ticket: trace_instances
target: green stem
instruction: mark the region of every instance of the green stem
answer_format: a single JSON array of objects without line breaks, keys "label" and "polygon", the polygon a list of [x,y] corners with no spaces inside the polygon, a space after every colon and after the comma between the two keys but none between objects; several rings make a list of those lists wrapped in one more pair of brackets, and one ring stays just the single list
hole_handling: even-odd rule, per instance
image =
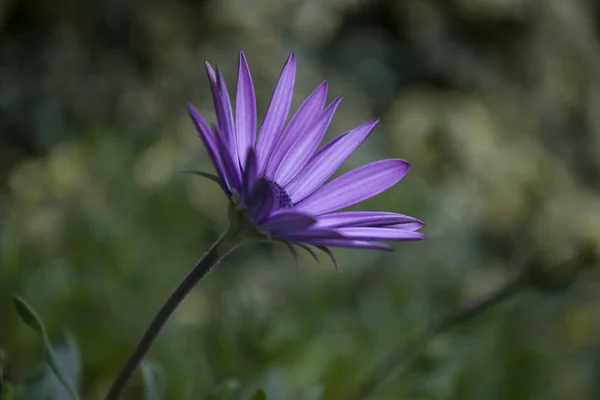
[{"label": "green stem", "polygon": [[145,331],[134,350],[120,371],[106,396],[106,400],[117,400],[121,394],[132,375],[156,338],[159,332],[177,307],[184,299],[193,287],[217,264],[228,254],[243,242],[244,238],[243,230],[229,228],[196,263],[193,268],[184,279],[176,288],[160,308]]},{"label": "green stem", "polygon": [[449,329],[467,321],[493,306],[498,304],[518,293],[524,288],[527,281],[525,275],[520,275],[513,280],[508,282],[502,287],[477,303],[468,306],[457,310],[437,321],[432,323],[410,344],[397,349],[375,367],[358,389],[347,398],[347,400],[365,400],[395,371],[394,376],[398,377],[408,370],[411,365],[420,358],[423,351],[433,338]]}]

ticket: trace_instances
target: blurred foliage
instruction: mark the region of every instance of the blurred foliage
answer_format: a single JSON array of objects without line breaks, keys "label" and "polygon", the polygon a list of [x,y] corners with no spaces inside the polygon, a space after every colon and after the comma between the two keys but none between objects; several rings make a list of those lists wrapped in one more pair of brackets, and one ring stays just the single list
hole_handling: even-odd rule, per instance
[{"label": "blurred foliage", "polygon": [[64,336],[57,348],[55,349],[50,340],[43,322],[37,314],[26,301],[15,295],[15,309],[19,316],[26,324],[40,335],[42,343],[45,361],[48,367],[44,374],[34,382],[26,385],[24,391],[23,398],[40,398],[56,399],[67,398],[71,400],[79,400],[77,392],[79,377],[81,373],[80,368],[79,354],[74,339],[69,336]]},{"label": "blurred foliage", "polygon": [[[262,114],[287,53],[294,51],[299,59],[295,106],[323,79],[329,79],[331,96],[343,94],[345,99],[328,134],[329,138],[378,115],[383,122],[343,169],[385,157],[402,157],[412,162],[412,171],[398,186],[359,207],[407,213],[426,221],[427,242],[398,244],[394,253],[337,250],[341,274],[324,258],[320,266],[306,256],[298,273],[281,245],[247,245],[236,251],[194,290],[163,331],[148,357],[164,371],[167,399],[249,399],[262,387],[271,399],[342,399],[353,391],[374,365],[400,346],[409,343],[428,322],[501,286],[532,258],[544,264],[582,238],[596,247],[600,242],[600,7],[592,0],[238,0],[70,1],[2,0],[0,8],[0,346],[5,352],[3,382],[22,383],[43,371],[39,337],[18,320],[11,303],[13,292],[25,297],[44,319],[51,339],[67,328],[78,341],[82,362],[81,391],[84,399],[101,399],[157,307],[226,225],[226,199],[210,182],[177,172],[183,169],[210,169],[209,161],[185,113],[185,101],[194,102],[206,116],[214,116],[202,60],[218,63],[233,88],[238,50],[247,52]],[[387,379],[373,399],[596,399],[600,397],[600,299],[596,274],[591,270],[556,294],[526,293],[435,339],[411,370],[399,379]],[[125,399],[143,398],[148,383],[139,372],[128,388]]]}]

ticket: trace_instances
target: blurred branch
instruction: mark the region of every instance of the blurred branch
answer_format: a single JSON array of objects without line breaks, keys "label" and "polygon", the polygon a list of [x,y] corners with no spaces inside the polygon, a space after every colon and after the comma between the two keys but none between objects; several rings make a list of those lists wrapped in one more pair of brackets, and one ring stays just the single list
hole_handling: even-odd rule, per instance
[{"label": "blurred branch", "polygon": [[[570,245],[566,248],[559,246],[555,246],[552,251],[542,251],[526,263],[521,273],[494,292],[474,304],[459,309],[438,320],[431,323],[412,343],[398,348],[373,369],[361,386],[345,399],[350,400],[364,400],[371,394],[388,378],[393,375],[397,377],[405,373],[414,362],[418,360],[424,350],[434,337],[473,318],[477,315],[527,289],[535,289],[548,294],[559,293],[569,288],[575,281],[580,272],[593,268],[599,261],[599,257],[596,251],[594,243],[583,239],[578,239],[574,246]],[[564,255],[565,250],[570,252]],[[549,252],[551,259],[547,258]]]},{"label": "blurred branch", "polygon": [[528,274],[521,274],[487,297],[476,303],[457,310],[437,321],[432,322],[412,343],[398,348],[373,369],[361,386],[353,394],[347,396],[346,400],[362,400],[367,398],[395,371],[395,376],[399,376],[406,372],[413,363],[418,360],[424,350],[433,338],[439,334],[471,319],[489,308],[506,300],[528,287]]}]

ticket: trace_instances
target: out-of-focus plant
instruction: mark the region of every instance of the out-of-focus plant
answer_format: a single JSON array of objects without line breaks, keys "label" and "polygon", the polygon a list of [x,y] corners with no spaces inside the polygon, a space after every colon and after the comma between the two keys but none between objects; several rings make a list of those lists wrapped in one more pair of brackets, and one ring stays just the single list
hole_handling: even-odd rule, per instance
[{"label": "out-of-focus plant", "polygon": [[16,295],[14,301],[16,310],[21,319],[41,337],[45,363],[48,369],[32,379],[19,394],[19,398],[26,399],[61,399],[68,398],[72,400],[80,400],[77,389],[81,375],[79,353],[74,340],[71,335],[65,334],[54,347],[49,338],[45,327],[41,319],[28,303]]},{"label": "out-of-focus plant", "polygon": [[[177,169],[206,168],[210,158],[198,151],[183,104],[191,99],[203,115],[209,114],[211,91],[204,85],[199,59],[229,60],[242,44],[258,67],[253,75],[258,103],[267,105],[270,84],[280,71],[275,66],[293,47],[306,67],[297,77],[296,92],[306,98],[321,75],[331,76],[330,88],[352,95],[337,112],[330,131],[340,132],[378,115],[382,124],[347,164],[349,170],[369,160],[405,155],[414,165],[401,190],[388,191],[363,205],[369,209],[406,210],[428,222],[429,242],[404,246],[392,253],[336,250],[343,274],[316,267],[309,254],[293,253],[303,265],[297,274],[279,266],[286,245],[248,247],[231,255],[230,262],[193,291],[171,319],[123,394],[124,399],[163,395],[169,399],[247,400],[261,387],[270,399],[333,400],[359,395],[361,385],[377,374],[370,398],[471,400],[600,398],[600,317],[597,284],[571,262],[572,256],[556,257],[557,239],[577,233],[599,242],[599,136],[598,2],[553,0],[542,2],[478,0],[437,1],[333,0],[247,2],[243,0],[124,2],[58,0],[52,3],[9,0],[1,3],[0,134],[0,346],[8,351],[2,370],[3,397],[13,400],[43,374],[65,399],[69,395],[48,366],[39,371],[40,340],[13,312],[11,292],[20,293],[44,318],[50,339],[56,339],[65,326],[76,335],[84,367],[79,385],[82,399],[101,400],[148,319],[177,280],[226,225],[225,196],[219,191],[176,174]],[[498,294],[526,269],[531,281],[494,309],[476,306]],[[480,311],[452,325],[435,335],[423,334],[474,307]],[[235,65],[225,62],[221,72],[228,80],[235,75]],[[516,259],[521,253],[536,253],[528,264]],[[58,355],[61,339],[51,341]]]}]

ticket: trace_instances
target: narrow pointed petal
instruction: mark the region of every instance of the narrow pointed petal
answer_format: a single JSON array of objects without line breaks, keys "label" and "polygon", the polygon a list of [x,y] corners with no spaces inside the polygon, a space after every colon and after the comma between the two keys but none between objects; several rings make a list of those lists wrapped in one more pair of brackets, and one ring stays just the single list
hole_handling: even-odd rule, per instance
[{"label": "narrow pointed petal", "polygon": [[206,149],[218,175],[221,179],[225,186],[227,194],[231,194],[232,184],[228,179],[225,172],[222,160],[221,160],[219,148],[215,137],[204,119],[197,109],[192,104],[187,104],[187,110]]},{"label": "narrow pointed petal", "polygon": [[237,159],[234,159],[228,149],[228,147],[224,140],[223,136],[220,132],[218,126],[213,126],[214,135],[218,148],[220,159],[223,166],[224,175],[227,177],[227,181],[230,182],[231,191],[233,192],[240,193],[242,188],[241,185],[241,178],[239,174],[239,168],[237,164]]},{"label": "narrow pointed petal", "polygon": [[255,154],[254,149],[251,148],[248,153],[243,173],[242,192],[243,199],[244,201],[249,198],[256,183],[258,179],[258,175],[256,162],[256,158]]},{"label": "narrow pointed petal", "polygon": [[319,189],[302,201],[295,205],[295,210],[318,215],[323,214],[350,206],[380,193],[392,186],[402,179],[408,171],[410,164],[406,161],[398,159],[389,159],[375,162],[355,169],[335,179]]},{"label": "narrow pointed petal", "polygon": [[321,228],[315,228],[309,227],[309,228],[292,231],[283,233],[280,233],[280,236],[288,240],[295,242],[304,242],[313,240],[332,239],[341,239],[344,237],[337,230]]},{"label": "narrow pointed petal", "polygon": [[342,234],[346,238],[356,240],[372,241],[373,240],[397,240],[401,241],[410,240],[420,240],[425,239],[425,235],[419,232],[415,232],[406,230],[396,229],[385,227],[345,227],[343,228],[337,228],[337,231]]},{"label": "narrow pointed petal", "polygon": [[248,151],[254,144],[256,136],[256,125],[257,121],[256,110],[256,99],[251,75],[244,53],[240,51],[238,71],[238,81],[236,101],[236,130],[238,153],[240,167],[245,165]]},{"label": "narrow pointed petal", "polygon": [[235,139],[235,131],[233,113],[229,94],[228,93],[224,77],[221,71],[217,70],[217,88],[218,94],[217,115],[220,127],[223,130],[227,129],[227,138],[233,142]]},{"label": "narrow pointed petal", "polygon": [[217,76],[215,71],[211,65],[206,61],[205,62],[205,69],[206,69],[210,84],[215,86],[216,88],[217,82]]},{"label": "narrow pointed petal", "polygon": [[387,227],[396,229],[400,229],[410,231],[414,231],[418,230],[424,226],[424,223],[418,220],[414,222],[410,223],[396,224],[388,226],[385,227]]},{"label": "narrow pointed petal", "polygon": [[328,83],[325,81],[318,86],[308,98],[304,101],[287,126],[280,137],[273,151],[264,174],[268,177],[274,177],[276,171],[289,149],[295,142],[299,135],[303,135],[304,131],[320,116],[325,105],[327,95]]},{"label": "narrow pointed petal", "polygon": [[405,224],[413,224],[411,223],[421,222],[410,216],[388,212],[372,212],[367,211],[363,212],[340,212],[322,215],[318,217],[317,226],[322,227],[330,227],[328,228],[351,226],[355,227],[368,226],[374,227],[379,226],[396,225],[399,227]]},{"label": "narrow pointed petal", "polygon": [[295,232],[300,230],[304,230],[315,224],[316,220],[312,216],[294,211],[288,211],[284,212],[281,212],[273,216],[266,219],[262,224],[263,228],[274,234],[284,234],[287,232]]},{"label": "narrow pointed petal", "polygon": [[269,181],[261,177],[254,186],[254,187],[246,205],[248,208],[251,219],[257,224],[261,224],[266,217],[272,212],[275,201],[275,194]]},{"label": "narrow pointed petal", "polygon": [[291,54],[286,63],[283,69],[273,94],[261,128],[256,146],[258,167],[260,172],[264,171],[266,164],[284,125],[288,114],[292,98],[295,78],[296,66],[295,54]]},{"label": "narrow pointed petal", "polygon": [[371,133],[380,120],[374,120],[363,124],[333,139],[314,154],[309,161],[303,168],[289,183],[285,188],[294,203],[299,202],[313,192],[332,176],[335,171],[340,167]]},{"label": "narrow pointed petal", "polygon": [[392,247],[384,243],[377,242],[371,241],[366,241],[346,239],[321,239],[319,240],[305,241],[304,243],[313,245],[318,246],[326,246],[348,248],[372,249],[377,250],[384,250],[391,251]]},{"label": "narrow pointed petal", "polygon": [[325,133],[342,99],[338,96],[321,114],[305,132],[301,135],[297,135],[295,140],[281,160],[281,162],[276,168],[274,176],[274,180],[281,185],[285,185],[296,175],[299,170],[305,166],[322,140]]},{"label": "narrow pointed petal", "polygon": [[216,112],[219,134],[225,150],[229,153],[229,158],[235,160],[234,169],[237,180],[241,180],[241,169],[238,162],[237,149],[233,119],[233,115],[230,100],[222,73],[218,70],[215,72],[209,64],[205,63],[211,85],[211,89]]}]

